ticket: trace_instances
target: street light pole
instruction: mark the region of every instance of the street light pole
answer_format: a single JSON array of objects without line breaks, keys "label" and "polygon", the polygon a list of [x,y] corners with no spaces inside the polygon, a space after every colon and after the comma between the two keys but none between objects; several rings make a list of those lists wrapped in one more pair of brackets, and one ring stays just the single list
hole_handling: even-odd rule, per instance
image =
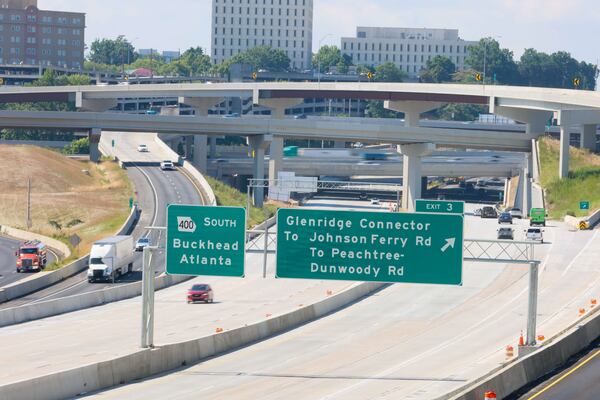
[{"label": "street light pole", "polygon": [[[321,61],[319,56],[318,63],[318,84],[320,87],[321,75]],[[322,42],[328,37],[331,36],[334,36],[331,34],[327,34],[321,38],[318,45],[319,49],[318,51],[320,51],[321,46]]]}]

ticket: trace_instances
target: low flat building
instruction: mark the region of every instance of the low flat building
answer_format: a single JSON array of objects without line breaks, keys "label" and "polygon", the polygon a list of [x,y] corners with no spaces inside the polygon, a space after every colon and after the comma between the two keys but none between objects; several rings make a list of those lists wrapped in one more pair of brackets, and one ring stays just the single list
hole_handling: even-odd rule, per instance
[{"label": "low flat building", "polygon": [[427,61],[438,55],[448,57],[456,66],[458,71],[466,69],[465,60],[469,54],[469,46],[476,44],[476,41],[467,41],[460,38],[457,29],[396,28],[372,27],[357,27],[356,37],[341,37],[341,53],[351,56],[355,64],[370,66],[377,66],[386,62],[391,62],[407,73],[410,79],[417,79],[421,70],[426,68]]}]

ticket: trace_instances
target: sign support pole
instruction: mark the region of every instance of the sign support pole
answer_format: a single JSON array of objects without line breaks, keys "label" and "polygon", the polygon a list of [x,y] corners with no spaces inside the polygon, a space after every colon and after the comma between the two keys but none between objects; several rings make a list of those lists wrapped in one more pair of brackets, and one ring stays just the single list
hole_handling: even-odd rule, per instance
[{"label": "sign support pole", "polygon": [[265,222],[264,243],[263,265],[263,278],[266,278],[267,270],[268,245],[268,241],[269,229],[267,222]]},{"label": "sign support pole", "polygon": [[249,184],[247,187],[247,201],[246,214],[246,218],[249,222],[250,216],[251,196],[250,192],[251,188]]},{"label": "sign support pole", "polygon": [[[538,296],[538,262],[532,261],[528,264],[530,265],[529,278],[529,292],[528,307],[526,345],[530,346],[534,346],[536,342],[537,302]],[[531,245],[531,250],[530,260],[534,260],[534,247]]]},{"label": "sign support pole", "polygon": [[154,326],[154,272],[151,263],[152,254],[156,248],[146,247],[143,250],[142,288],[142,313],[141,336],[141,348],[150,348],[154,346],[153,340]]}]

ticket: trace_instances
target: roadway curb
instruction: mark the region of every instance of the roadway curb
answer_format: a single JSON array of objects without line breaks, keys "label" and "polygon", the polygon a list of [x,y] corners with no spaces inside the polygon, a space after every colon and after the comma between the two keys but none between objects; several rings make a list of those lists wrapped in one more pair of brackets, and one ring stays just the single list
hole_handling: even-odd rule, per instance
[{"label": "roadway curb", "polygon": [[69,398],[145,378],[196,363],[204,359],[234,350],[285,332],[330,314],[361,299],[386,286],[378,283],[361,283],[330,297],[308,306],[252,324],[189,341],[169,344],[151,349],[139,350],[123,356],[108,360],[0,386],[0,398],[15,400],[55,400]]},{"label": "roadway curb", "polygon": [[[20,281],[10,285],[0,288],[0,304],[14,299],[19,298],[52,285],[76,274],[84,270],[87,266],[88,254],[79,259],[57,270],[46,273],[42,273],[38,275],[33,279],[24,281]],[[121,228],[116,234],[118,235],[127,232],[135,222],[139,215],[137,206],[133,206],[129,216]],[[2,315],[2,311],[0,311],[0,321],[3,320]]]},{"label": "roadway curb", "polygon": [[39,240],[44,243],[49,247],[57,251],[62,254],[63,258],[67,258],[71,256],[71,251],[67,245],[55,239],[39,234],[15,228],[10,227],[5,225],[0,225],[0,234],[20,240]]},{"label": "roadway curb", "polygon": [[524,356],[491,371],[485,375],[472,381],[460,388],[435,399],[437,400],[479,400],[484,398],[485,391],[495,391],[499,399],[506,398],[520,389],[536,381],[565,364],[572,356],[579,353],[600,337],[600,314],[598,307],[585,318],[577,321],[569,327],[551,338],[531,354]]}]

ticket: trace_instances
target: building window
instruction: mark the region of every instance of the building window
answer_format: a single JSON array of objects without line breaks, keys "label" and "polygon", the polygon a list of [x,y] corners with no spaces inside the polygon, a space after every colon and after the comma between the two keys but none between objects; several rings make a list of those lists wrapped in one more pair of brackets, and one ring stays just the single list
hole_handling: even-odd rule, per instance
[{"label": "building window", "polygon": [[27,15],[27,21],[30,22],[36,22],[37,18],[35,15]]},{"label": "building window", "polygon": [[21,20],[21,16],[19,15],[11,15],[11,22],[20,22]]},{"label": "building window", "polygon": [[32,33],[36,33],[36,26],[27,26],[27,32]]},{"label": "building window", "polygon": [[57,23],[62,24],[66,24],[67,22],[67,18],[65,17],[58,17],[57,19]]},{"label": "building window", "polygon": [[42,22],[45,23],[52,23],[52,17],[50,16],[43,16],[42,18]]}]

